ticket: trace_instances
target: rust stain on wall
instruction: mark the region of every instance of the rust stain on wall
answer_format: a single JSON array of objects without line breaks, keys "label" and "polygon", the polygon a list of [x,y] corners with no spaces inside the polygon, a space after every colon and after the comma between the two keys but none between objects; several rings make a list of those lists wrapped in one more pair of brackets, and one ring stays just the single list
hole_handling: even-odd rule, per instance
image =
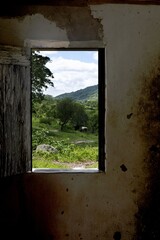
[{"label": "rust stain on wall", "polygon": [[160,176],[160,62],[157,64],[155,64],[153,72],[152,72],[142,80],[141,97],[138,103],[138,109],[137,114],[139,126],[138,126],[141,136],[143,144],[144,142],[145,153],[144,164],[143,169],[146,176],[146,182],[144,190],[143,199],[139,199],[138,207],[139,211],[136,215],[137,223],[137,236],[136,240],[144,240],[148,239],[152,240],[156,239],[160,239]]}]

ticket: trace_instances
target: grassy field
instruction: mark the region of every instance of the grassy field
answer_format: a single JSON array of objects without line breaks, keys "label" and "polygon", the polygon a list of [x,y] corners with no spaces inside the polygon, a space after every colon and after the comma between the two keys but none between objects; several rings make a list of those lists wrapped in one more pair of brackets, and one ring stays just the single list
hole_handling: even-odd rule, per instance
[{"label": "grassy field", "polygon": [[[32,120],[32,168],[46,168],[71,169],[79,167],[82,168],[98,168],[98,135],[87,132],[82,132],[73,130],[68,128],[61,132],[58,125],[55,121],[50,124],[44,123],[40,123],[39,119],[33,117]],[[36,152],[36,147],[41,144],[48,144],[56,148],[58,151],[57,153],[41,152]]]}]

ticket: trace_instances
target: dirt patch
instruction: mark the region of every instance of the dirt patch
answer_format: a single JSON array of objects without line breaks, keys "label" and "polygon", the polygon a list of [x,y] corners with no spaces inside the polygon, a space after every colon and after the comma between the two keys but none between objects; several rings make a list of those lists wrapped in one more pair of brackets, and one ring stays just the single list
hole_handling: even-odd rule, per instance
[{"label": "dirt patch", "polygon": [[62,168],[73,169],[81,169],[92,168],[92,165],[96,163],[92,161],[91,161],[80,163],[68,163],[64,162],[66,163],[61,163],[57,161],[53,161],[53,164],[56,164],[61,165]]},{"label": "dirt patch", "polygon": [[96,141],[90,140],[78,140],[80,141],[75,141],[74,144],[78,145],[79,144],[83,144],[94,143]]}]

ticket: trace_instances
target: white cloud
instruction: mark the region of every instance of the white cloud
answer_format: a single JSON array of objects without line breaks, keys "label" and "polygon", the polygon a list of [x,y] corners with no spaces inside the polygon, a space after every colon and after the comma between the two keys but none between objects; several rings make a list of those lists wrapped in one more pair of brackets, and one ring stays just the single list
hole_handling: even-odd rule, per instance
[{"label": "white cloud", "polygon": [[90,86],[98,84],[98,64],[93,62],[94,63],[83,62],[79,60],[65,59],[61,57],[55,58],[55,55],[51,60],[53,61],[48,63],[47,62],[47,66],[53,73],[54,77],[53,81],[54,85],[54,89],[49,87],[44,93],[56,96],[60,94],[79,90],[84,88]]},{"label": "white cloud", "polygon": [[42,51],[41,49],[40,54],[40,55],[45,56],[49,56],[47,57],[52,58],[52,56],[58,53],[58,51],[52,51],[54,50],[50,51]]},{"label": "white cloud", "polygon": [[54,72],[57,71],[62,71],[60,70],[67,71],[71,70],[78,71],[92,71],[96,69],[97,68],[97,64],[95,63],[91,63],[83,62],[79,60],[65,59],[61,57],[55,58],[53,56],[51,63],[47,63],[47,67],[48,67],[54,71]]},{"label": "white cloud", "polygon": [[98,52],[94,52],[93,55],[93,59],[97,61],[98,61]]}]

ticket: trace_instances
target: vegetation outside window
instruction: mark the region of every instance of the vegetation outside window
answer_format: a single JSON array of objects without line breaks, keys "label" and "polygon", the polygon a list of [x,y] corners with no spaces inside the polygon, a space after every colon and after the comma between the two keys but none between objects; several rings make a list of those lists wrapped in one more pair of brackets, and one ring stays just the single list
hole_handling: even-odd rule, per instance
[{"label": "vegetation outside window", "polygon": [[104,80],[105,76],[104,71],[104,49],[94,49],[78,50],[76,49],[43,51],[39,49],[33,49],[32,52],[32,136],[32,167],[35,169],[39,168],[60,169],[79,169],[84,170],[93,169],[104,170],[105,155],[104,150],[104,107],[105,103],[104,98],[105,85]]}]

